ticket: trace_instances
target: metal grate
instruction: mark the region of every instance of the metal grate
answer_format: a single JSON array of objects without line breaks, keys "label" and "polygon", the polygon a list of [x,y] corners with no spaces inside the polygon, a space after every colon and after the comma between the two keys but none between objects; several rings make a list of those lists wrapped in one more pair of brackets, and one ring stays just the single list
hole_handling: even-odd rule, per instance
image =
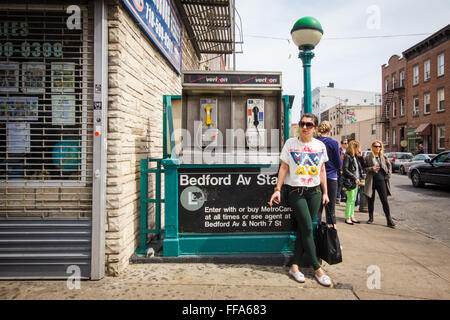
[{"label": "metal grate", "polygon": [[230,11],[230,0],[179,0],[180,11],[191,38],[198,47],[199,53],[214,54],[231,54],[234,49],[234,40],[232,34],[232,25]]},{"label": "metal grate", "polygon": [[93,113],[93,32],[94,26],[92,4],[87,1],[43,1],[39,4],[35,1],[17,1],[12,4],[0,5],[0,217],[10,218],[15,217],[70,218],[90,217],[92,209]]}]

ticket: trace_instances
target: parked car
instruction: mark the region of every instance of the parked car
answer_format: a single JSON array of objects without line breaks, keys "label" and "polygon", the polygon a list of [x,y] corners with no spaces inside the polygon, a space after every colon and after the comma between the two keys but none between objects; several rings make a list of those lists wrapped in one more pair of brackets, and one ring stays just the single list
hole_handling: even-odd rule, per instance
[{"label": "parked car", "polygon": [[409,162],[413,158],[413,154],[408,152],[387,152],[389,153],[385,153],[385,155],[391,163],[392,168],[392,172],[394,172],[400,169],[401,164]]},{"label": "parked car", "polygon": [[411,166],[418,163],[422,163],[427,159],[431,159],[437,155],[435,154],[416,154],[411,160],[411,161],[404,163],[401,164],[399,170],[402,175],[406,175],[408,171]]},{"label": "parked car", "polygon": [[371,150],[365,150],[363,151],[362,152],[362,157],[365,159],[368,154],[371,153]]},{"label": "parked car", "polygon": [[408,172],[408,176],[411,180],[414,187],[422,187],[426,183],[430,183],[442,185],[446,185],[450,186],[450,150],[442,152],[433,158],[431,159],[426,159],[423,163],[419,163],[414,165],[410,167]]}]

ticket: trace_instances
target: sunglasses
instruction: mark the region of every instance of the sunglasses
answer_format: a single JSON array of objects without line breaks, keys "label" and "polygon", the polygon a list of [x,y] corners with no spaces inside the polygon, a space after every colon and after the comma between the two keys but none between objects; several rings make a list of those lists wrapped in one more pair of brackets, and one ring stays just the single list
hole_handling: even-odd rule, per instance
[{"label": "sunglasses", "polygon": [[310,122],[306,122],[300,121],[299,124],[300,127],[302,128],[306,126],[306,128],[310,129],[314,127],[315,127],[314,123]]},{"label": "sunglasses", "polygon": [[375,146],[375,145],[372,147],[377,148],[381,148],[381,146],[377,145],[379,146]]}]

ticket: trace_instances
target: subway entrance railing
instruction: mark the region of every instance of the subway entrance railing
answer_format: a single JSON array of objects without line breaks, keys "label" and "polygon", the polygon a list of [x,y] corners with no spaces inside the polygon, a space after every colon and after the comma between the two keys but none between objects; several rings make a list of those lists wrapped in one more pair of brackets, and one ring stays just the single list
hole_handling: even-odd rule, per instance
[{"label": "subway entrance railing", "polygon": [[[139,246],[135,255],[147,255],[151,248],[155,249],[155,256],[165,257],[235,255],[288,255],[292,253],[295,240],[295,224],[291,210],[284,201],[279,205],[270,207],[268,203],[276,181],[279,165],[279,153],[283,144],[289,137],[289,120],[293,97],[281,95],[281,79],[274,74],[239,75],[229,73],[218,75],[184,74],[185,83],[182,96],[164,96],[163,119],[163,157],[141,159],[141,206]],[[229,148],[229,141],[223,143],[219,141],[214,145],[214,140],[231,127],[235,131],[246,128],[245,149]],[[211,76],[220,79],[229,86],[197,84]],[[154,185],[155,196],[148,197],[149,179]],[[203,123],[210,125],[219,124],[211,131],[200,129]],[[189,142],[200,138],[199,148],[189,148]],[[154,221],[148,222],[149,204],[153,205],[152,217]],[[215,146],[212,151],[202,144],[202,139]],[[198,131],[194,125],[196,117],[200,119]],[[233,79],[238,79],[238,84],[232,86]],[[181,131],[182,138],[176,135]],[[258,76],[265,80],[258,81]],[[247,83],[245,88],[240,83]],[[148,228],[150,222],[153,228]]]}]

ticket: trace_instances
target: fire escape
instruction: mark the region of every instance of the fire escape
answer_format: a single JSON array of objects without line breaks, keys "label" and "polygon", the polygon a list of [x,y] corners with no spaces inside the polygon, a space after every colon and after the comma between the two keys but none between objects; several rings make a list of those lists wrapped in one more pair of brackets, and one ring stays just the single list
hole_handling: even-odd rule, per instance
[{"label": "fire escape", "polygon": [[[235,64],[235,53],[242,53],[243,36],[241,19],[235,7],[235,0],[176,0],[175,3],[179,11],[187,31],[189,40],[191,40],[198,57],[201,58],[201,54],[212,55],[219,55],[210,59],[214,59],[222,55],[233,55],[233,61]],[[237,45],[241,45],[241,50],[237,50]]]},{"label": "fire escape", "polygon": [[[380,115],[377,116],[379,124],[384,125],[385,128],[389,128],[391,123],[392,115],[392,106],[394,101],[399,101],[401,91],[404,94],[405,84],[405,80],[401,79],[399,85],[395,82],[392,83],[392,89],[387,88],[386,92],[383,95],[383,103],[381,107]],[[396,111],[399,113],[399,110]]]}]

